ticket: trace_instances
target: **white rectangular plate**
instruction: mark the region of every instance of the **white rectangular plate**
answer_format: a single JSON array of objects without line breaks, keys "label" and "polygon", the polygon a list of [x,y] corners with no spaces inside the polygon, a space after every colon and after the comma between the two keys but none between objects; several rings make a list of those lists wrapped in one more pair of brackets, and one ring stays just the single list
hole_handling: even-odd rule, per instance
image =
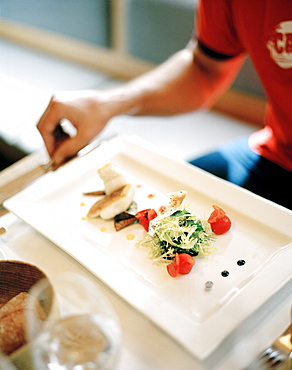
[{"label": "white rectangular plate", "polygon": [[[7,208],[48,238],[94,273],[122,297],[146,315],[199,359],[204,359],[218,346],[227,335],[291,279],[292,242],[292,212],[252,194],[242,189],[175,159],[136,137],[120,136],[104,144],[84,157],[75,160],[56,171],[47,174],[29,187],[5,202]],[[232,220],[232,228],[228,233],[215,237],[216,252],[207,258],[197,258],[195,266],[190,274],[173,278],[168,275],[165,266],[155,266],[149,258],[146,249],[137,247],[137,242],[145,237],[145,230],[136,223],[116,233],[112,220],[86,219],[87,212],[97,197],[84,197],[83,192],[104,189],[96,170],[108,162],[113,162],[124,172],[129,181],[136,186],[135,200],[139,210],[159,207],[168,203],[167,193],[183,189],[189,191],[185,202],[196,215],[208,217],[214,204],[223,208]],[[215,283],[210,291],[205,291],[205,283],[208,279]],[[236,264],[241,258],[246,261],[244,267]],[[229,271],[229,277],[221,277],[222,270]],[[130,241],[129,235],[135,238]]]}]

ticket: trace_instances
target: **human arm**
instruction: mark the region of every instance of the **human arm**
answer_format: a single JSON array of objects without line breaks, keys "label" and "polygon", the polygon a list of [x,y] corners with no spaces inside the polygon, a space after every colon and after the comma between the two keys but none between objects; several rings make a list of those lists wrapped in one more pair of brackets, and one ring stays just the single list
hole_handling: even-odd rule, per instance
[{"label": "human arm", "polygon": [[[193,41],[189,46],[176,54],[164,63],[148,73],[116,88],[103,91],[62,92],[55,95],[51,100],[46,110],[38,123],[38,127],[43,137],[50,156],[58,167],[66,158],[72,156],[102,130],[110,119],[121,114],[144,115],[168,115],[184,113],[203,107],[210,107],[216,100],[231,84],[243,61],[243,57],[237,57],[227,61],[217,61],[205,55]],[[76,136],[63,141],[58,146],[52,134],[61,119],[68,119],[77,130]]]}]

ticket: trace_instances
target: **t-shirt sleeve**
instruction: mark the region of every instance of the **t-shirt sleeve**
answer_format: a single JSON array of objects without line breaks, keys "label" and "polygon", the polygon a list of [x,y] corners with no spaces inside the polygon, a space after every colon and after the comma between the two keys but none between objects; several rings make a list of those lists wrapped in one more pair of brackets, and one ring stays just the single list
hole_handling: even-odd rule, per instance
[{"label": "t-shirt sleeve", "polygon": [[215,59],[220,59],[222,60],[234,57],[243,52],[244,50],[237,37],[236,30],[234,26],[232,14],[232,1],[228,0],[199,0],[196,15],[196,24],[194,36],[198,41],[199,46],[204,53]]}]

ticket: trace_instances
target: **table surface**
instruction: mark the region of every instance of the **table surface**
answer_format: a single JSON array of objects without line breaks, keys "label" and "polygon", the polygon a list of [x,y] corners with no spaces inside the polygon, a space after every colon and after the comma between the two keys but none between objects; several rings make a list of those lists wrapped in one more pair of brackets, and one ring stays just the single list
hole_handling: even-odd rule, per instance
[{"label": "table surface", "polygon": [[[173,339],[142,314],[132,307],[103,283],[93,274],[62,250],[11,213],[0,216],[0,226],[7,227],[7,232],[0,240],[0,246],[7,259],[21,260],[34,264],[44,271],[54,284],[54,276],[61,271],[67,271],[81,274],[93,282],[108,299],[114,308],[120,320],[123,333],[123,343],[120,358],[116,370],[177,369],[183,370],[196,369],[233,369],[243,369],[249,365],[262,350],[271,345],[274,340],[288,327],[291,321],[292,281],[288,283],[230,334],[206,360],[199,362]],[[42,150],[23,159],[0,173],[0,192],[3,185],[34,167],[46,158],[46,154]]]}]

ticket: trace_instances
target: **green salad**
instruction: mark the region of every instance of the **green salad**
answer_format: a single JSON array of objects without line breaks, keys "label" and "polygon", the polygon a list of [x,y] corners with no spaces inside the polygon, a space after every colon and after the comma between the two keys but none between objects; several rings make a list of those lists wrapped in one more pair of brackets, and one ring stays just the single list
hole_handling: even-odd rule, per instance
[{"label": "green salad", "polygon": [[186,253],[193,257],[196,256],[203,256],[208,255],[214,252],[214,248],[212,244],[213,239],[211,230],[207,220],[197,217],[185,208],[175,210],[173,213],[168,213],[165,215],[161,215],[150,222],[149,232],[142,244],[144,246],[150,247],[150,257],[157,263],[165,262],[168,263],[173,260],[177,253]]}]

